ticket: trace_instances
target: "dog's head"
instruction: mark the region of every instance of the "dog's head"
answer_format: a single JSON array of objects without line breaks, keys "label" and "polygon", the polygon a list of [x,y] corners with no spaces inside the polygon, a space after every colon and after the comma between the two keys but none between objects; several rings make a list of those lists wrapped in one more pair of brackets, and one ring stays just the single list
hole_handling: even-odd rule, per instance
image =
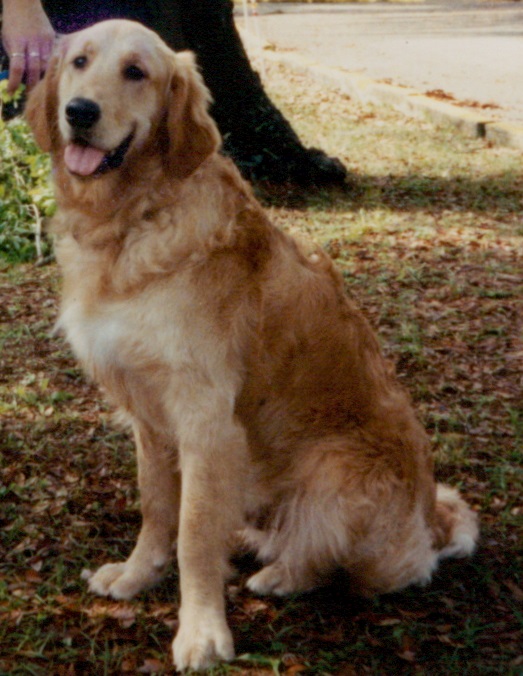
[{"label": "dog's head", "polygon": [[148,152],[162,156],[173,175],[183,177],[189,175],[218,147],[220,139],[216,126],[207,112],[210,96],[196,68],[193,55],[188,52],[173,53],[155,33],[135,22],[123,20],[109,20],[62,38],[57,47],[45,77],[30,94],[27,109],[27,118],[41,148],[52,153],[54,161],[63,165],[70,174],[80,180],[99,179],[117,170]]}]

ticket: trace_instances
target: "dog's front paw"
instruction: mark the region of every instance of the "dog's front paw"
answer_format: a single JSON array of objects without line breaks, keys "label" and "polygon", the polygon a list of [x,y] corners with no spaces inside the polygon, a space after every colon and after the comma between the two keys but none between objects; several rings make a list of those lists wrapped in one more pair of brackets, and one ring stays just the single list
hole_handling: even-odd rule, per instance
[{"label": "dog's front paw", "polygon": [[179,671],[186,669],[203,670],[211,666],[213,662],[222,660],[227,661],[234,659],[234,648],[232,635],[224,619],[208,618],[203,615],[196,621],[181,621],[179,630],[173,642],[173,658],[175,666]]},{"label": "dog's front paw", "polygon": [[82,574],[83,578],[88,580],[89,591],[101,596],[110,596],[115,599],[122,600],[129,600],[145,589],[149,588],[157,582],[157,576],[151,575],[135,569],[127,562],[123,563],[109,563],[102,566],[93,574],[87,571]]}]

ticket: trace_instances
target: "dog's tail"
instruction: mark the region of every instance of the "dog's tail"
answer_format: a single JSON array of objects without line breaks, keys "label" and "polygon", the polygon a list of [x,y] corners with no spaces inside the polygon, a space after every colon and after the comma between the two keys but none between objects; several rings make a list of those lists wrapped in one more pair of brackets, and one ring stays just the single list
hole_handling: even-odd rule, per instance
[{"label": "dog's tail", "polygon": [[436,508],[434,530],[434,537],[438,560],[451,557],[460,558],[472,555],[475,549],[479,534],[478,520],[476,514],[459,495],[456,490],[439,483],[436,488]]}]

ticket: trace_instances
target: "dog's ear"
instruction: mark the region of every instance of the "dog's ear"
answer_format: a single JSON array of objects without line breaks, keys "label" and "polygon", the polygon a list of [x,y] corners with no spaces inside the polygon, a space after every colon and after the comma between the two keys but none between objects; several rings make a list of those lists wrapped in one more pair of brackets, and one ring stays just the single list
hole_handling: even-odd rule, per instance
[{"label": "dog's ear", "polygon": [[190,51],[176,53],[174,60],[174,72],[172,76],[169,97],[167,120],[167,130],[169,142],[168,155],[170,170],[180,177],[186,177],[196,170],[205,159],[219,148],[221,139],[217,126],[209,114],[208,109],[211,102],[211,96],[196,66],[194,55]]},{"label": "dog's ear", "polygon": [[25,116],[38,144],[43,151],[48,152],[57,147],[59,141],[58,118],[58,81],[65,44],[61,41],[54,51],[43,79],[39,82],[29,94],[25,112]]}]

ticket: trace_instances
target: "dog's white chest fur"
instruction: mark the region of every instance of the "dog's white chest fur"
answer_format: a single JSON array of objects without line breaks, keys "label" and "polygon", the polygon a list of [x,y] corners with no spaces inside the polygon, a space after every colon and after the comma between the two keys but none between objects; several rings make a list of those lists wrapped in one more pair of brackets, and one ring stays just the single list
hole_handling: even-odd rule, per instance
[{"label": "dog's white chest fur", "polygon": [[[96,381],[106,369],[122,369],[128,372],[135,369],[156,368],[173,371],[201,368],[199,354],[208,354],[199,346],[215,334],[209,318],[194,317],[195,300],[188,287],[181,278],[179,288],[162,288],[161,284],[136,294],[130,298],[90,302],[88,288],[76,286],[78,293],[69,293],[63,298],[62,312],[58,325],[64,332],[75,353]],[[223,350],[218,339],[215,343],[214,353],[217,360],[224,358]],[[214,358],[207,357],[206,362],[214,362]],[[206,363],[204,369],[212,366]]]},{"label": "dog's white chest fur", "polygon": [[59,322],[59,327],[63,328],[70,343],[75,353],[83,363],[91,367],[98,365],[115,364],[119,361],[119,356],[123,339],[128,333],[125,319],[116,305],[101,308],[96,311],[88,311],[81,301],[73,300],[64,307]]}]

